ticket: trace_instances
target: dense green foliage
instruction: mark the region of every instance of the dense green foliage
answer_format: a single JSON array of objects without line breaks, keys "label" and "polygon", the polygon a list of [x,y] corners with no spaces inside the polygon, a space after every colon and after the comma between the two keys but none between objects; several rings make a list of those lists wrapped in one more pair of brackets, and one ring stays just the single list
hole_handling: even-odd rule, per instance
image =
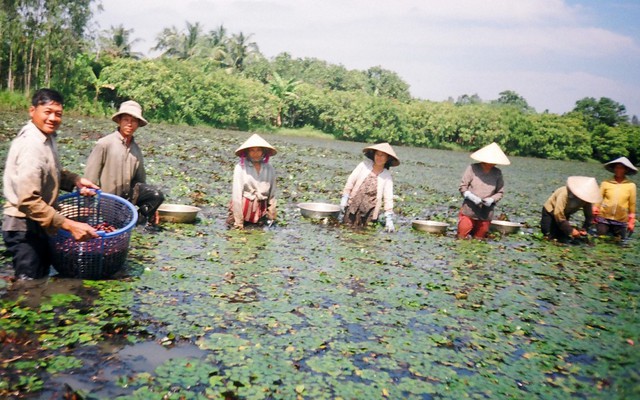
[{"label": "dense green foliage", "polygon": [[585,98],[577,101],[573,111],[565,115],[538,113],[516,92],[509,90],[501,92],[498,99],[484,102],[476,95],[460,95],[457,101],[433,102],[412,98],[408,84],[394,72],[376,65],[364,71],[351,70],[313,58],[297,59],[285,52],[269,60],[265,58],[250,35],[228,33],[223,26],[206,33],[200,23],[186,23],[182,30],[174,26],[162,30],[153,49],[162,53],[157,59],[146,59],[132,50],[134,31],[121,25],[102,32],[95,41],[89,27],[92,0],[70,1],[17,0],[2,2],[0,13],[0,89],[28,94],[38,87],[51,86],[61,91],[67,100],[67,108],[94,115],[109,115],[122,100],[134,99],[141,103],[150,120],[246,130],[272,130],[282,128],[312,128],[340,139],[370,142],[379,141],[435,148],[474,150],[496,140],[508,154],[555,159],[596,160],[605,161],[623,155],[635,162],[639,161],[640,126],[629,123],[625,106],[607,98]]},{"label": "dense green foliage", "polygon": [[83,50],[85,41],[89,35],[88,26],[92,16],[90,6],[93,0],[2,0],[0,11],[0,66],[2,87],[10,91],[22,90],[28,93],[33,89],[44,86],[63,88],[67,83],[67,78],[74,68],[73,64],[74,56]]}]

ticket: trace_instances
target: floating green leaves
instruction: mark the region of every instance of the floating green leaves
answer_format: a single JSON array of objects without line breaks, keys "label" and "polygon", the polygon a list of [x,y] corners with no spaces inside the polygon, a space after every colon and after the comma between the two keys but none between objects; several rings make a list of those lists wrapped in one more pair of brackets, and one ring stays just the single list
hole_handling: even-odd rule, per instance
[{"label": "floating green leaves", "polygon": [[[152,149],[148,180],[163,186],[171,203],[198,204],[203,208],[195,225],[165,224],[163,231],[153,234],[133,233],[126,278],[107,281],[84,281],[68,289],[57,278],[27,291],[6,284],[0,304],[0,393],[41,394],[57,383],[55,377],[67,371],[82,379],[89,397],[138,399],[161,398],[295,399],[464,398],[640,398],[640,247],[635,236],[625,248],[607,238],[569,247],[543,241],[536,235],[540,207],[550,192],[571,174],[601,176],[607,172],[598,165],[512,158],[512,165],[503,169],[507,189],[499,211],[526,225],[520,235],[495,236],[487,242],[464,241],[412,231],[410,221],[427,217],[455,225],[460,199],[456,184],[469,161],[468,154],[409,148],[397,149],[403,165],[392,170],[396,192],[397,233],[389,235],[376,226],[358,232],[338,225],[302,219],[295,205],[300,200],[338,202],[346,177],[362,158],[362,144],[266,135],[279,152],[271,161],[278,172],[278,226],[274,229],[227,230],[225,225],[235,150],[247,134],[153,124],[135,136],[143,148]],[[118,345],[149,340],[180,355],[180,343],[196,344],[203,355],[199,358],[179,356],[142,370],[133,368],[134,361],[122,360],[122,369],[109,365],[119,358]],[[64,154],[90,151],[79,135],[61,144]],[[108,132],[108,122],[98,121],[93,129]],[[101,373],[110,376],[106,381],[93,382]],[[72,125],[65,134],[74,135]]]}]

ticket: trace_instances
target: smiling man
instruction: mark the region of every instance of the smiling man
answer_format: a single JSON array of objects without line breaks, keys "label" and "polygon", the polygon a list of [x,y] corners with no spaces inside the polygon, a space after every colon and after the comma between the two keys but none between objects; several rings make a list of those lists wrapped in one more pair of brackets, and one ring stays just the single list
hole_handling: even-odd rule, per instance
[{"label": "smiling man", "polygon": [[51,253],[49,247],[47,233],[54,234],[59,227],[68,231],[77,240],[82,241],[97,237],[96,230],[87,224],[71,220],[58,213],[54,207],[60,189],[72,190],[75,185],[83,192],[88,188],[99,188],[89,180],[67,171],[61,170],[55,138],[56,132],[62,121],[63,107],[63,98],[57,91],[49,89],[41,89],[34,94],[29,111],[31,119],[20,131],[12,143],[7,157],[3,180],[3,192],[6,199],[2,228],[5,245],[12,258],[16,278],[40,278],[48,275],[51,262]]},{"label": "smiling man", "polygon": [[98,140],[87,161],[85,176],[99,184],[103,191],[125,198],[138,207],[138,225],[148,224],[153,227],[157,224],[158,220],[157,210],[164,200],[164,195],[158,189],[153,186],[146,184],[146,175],[142,153],[134,138],[137,129],[148,124],[147,120],[143,118],[141,105],[134,101],[125,101],[120,106],[118,112],[112,116],[112,120],[119,125],[116,131]]}]

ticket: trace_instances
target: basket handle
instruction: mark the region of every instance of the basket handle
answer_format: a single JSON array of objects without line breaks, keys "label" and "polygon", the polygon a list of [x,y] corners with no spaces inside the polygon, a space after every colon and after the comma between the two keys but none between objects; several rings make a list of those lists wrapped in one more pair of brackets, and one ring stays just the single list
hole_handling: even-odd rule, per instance
[{"label": "basket handle", "polygon": [[[97,199],[97,203],[99,208],[101,203],[100,201],[100,198],[103,190],[90,188],[88,189],[91,190],[95,192]],[[96,232],[100,237],[104,239],[108,233],[103,230],[98,230],[100,231],[96,231]],[[99,210],[98,213],[99,214],[100,214]],[[104,243],[104,241],[101,242]]]}]

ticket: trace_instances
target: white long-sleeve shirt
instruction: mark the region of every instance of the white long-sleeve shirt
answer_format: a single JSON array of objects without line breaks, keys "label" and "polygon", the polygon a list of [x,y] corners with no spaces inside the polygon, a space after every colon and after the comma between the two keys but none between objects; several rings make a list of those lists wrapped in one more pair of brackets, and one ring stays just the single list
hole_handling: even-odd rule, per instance
[{"label": "white long-sleeve shirt", "polygon": [[[376,205],[371,218],[376,221],[384,201],[384,212],[393,212],[394,203],[393,202],[393,182],[391,174],[388,169],[384,169],[377,177],[377,186]],[[349,202],[358,191],[363,182],[373,171],[373,160],[366,159],[358,165],[350,175],[344,188],[343,193],[349,196]]]},{"label": "white long-sleeve shirt", "polygon": [[236,226],[242,226],[244,221],[243,214],[243,197],[252,200],[267,200],[267,218],[273,220],[276,218],[276,172],[272,165],[268,163],[262,163],[259,174],[256,170],[251,161],[245,160],[244,165],[237,163],[234,169],[232,192],[232,206],[234,218]]},{"label": "white long-sleeve shirt", "polygon": [[[58,213],[54,208],[60,189],[71,190],[79,176],[61,169],[56,143],[55,136],[42,133],[33,123],[29,122],[21,130],[12,143],[7,157],[3,180],[3,190],[6,201],[4,208],[4,215],[11,217],[32,219],[49,232],[53,232],[63,224],[65,217]],[[26,230],[26,224],[23,220],[19,227],[16,220],[3,223],[4,230]]]}]

